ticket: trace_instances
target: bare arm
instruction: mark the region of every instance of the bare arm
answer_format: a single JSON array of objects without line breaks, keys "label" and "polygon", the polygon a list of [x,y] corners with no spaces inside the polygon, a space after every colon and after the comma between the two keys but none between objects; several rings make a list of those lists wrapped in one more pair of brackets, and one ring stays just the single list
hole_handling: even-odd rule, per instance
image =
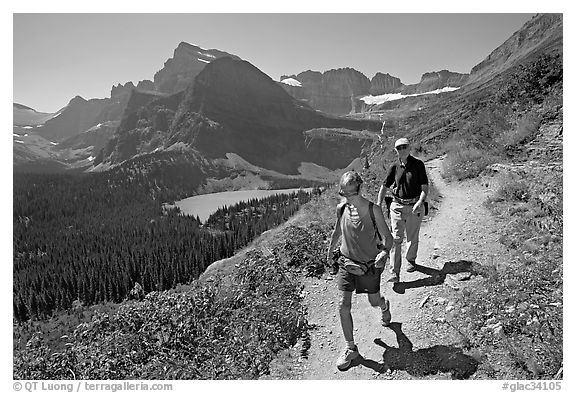
[{"label": "bare arm", "polygon": [[393,243],[393,238],[389,228],[385,221],[384,216],[382,212],[382,209],[378,208],[379,209],[374,209],[376,225],[379,232],[382,237],[382,241],[385,249],[389,251],[392,247]]},{"label": "bare arm", "polygon": [[[330,266],[331,265],[332,253],[339,241],[341,236],[340,220],[339,217],[333,229],[332,233],[329,246],[327,252],[327,262]],[[340,207],[337,208],[340,209]]]},{"label": "bare arm", "polygon": [[382,184],[379,190],[378,196],[377,199],[377,205],[381,206],[385,196],[388,189],[386,188],[384,184]]},{"label": "bare arm", "polygon": [[428,194],[429,189],[429,185],[427,184],[421,186],[422,189],[421,194],[419,200],[420,202],[424,202],[425,201]]},{"label": "bare arm", "polygon": [[426,184],[421,186],[421,193],[419,197],[419,200],[414,204],[413,208],[413,212],[415,212],[424,202],[425,201],[428,194],[429,188],[428,184]]}]

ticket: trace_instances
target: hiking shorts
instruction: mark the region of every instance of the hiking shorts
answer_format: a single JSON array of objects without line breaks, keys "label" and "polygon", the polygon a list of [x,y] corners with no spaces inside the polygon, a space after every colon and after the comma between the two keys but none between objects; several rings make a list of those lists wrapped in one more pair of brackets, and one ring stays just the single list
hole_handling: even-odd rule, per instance
[{"label": "hiking shorts", "polygon": [[348,272],[343,268],[341,267],[338,272],[337,283],[338,281],[338,290],[360,293],[366,293],[370,294],[380,292],[380,281],[383,270],[382,268],[372,268],[368,270],[368,272],[361,276],[354,275]]}]

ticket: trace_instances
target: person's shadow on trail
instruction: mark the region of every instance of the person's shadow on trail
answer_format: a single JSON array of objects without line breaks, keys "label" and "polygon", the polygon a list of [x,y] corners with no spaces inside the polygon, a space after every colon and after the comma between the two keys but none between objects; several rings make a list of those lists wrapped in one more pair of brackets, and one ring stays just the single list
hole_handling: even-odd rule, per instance
[{"label": "person's shadow on trail", "polygon": [[399,282],[394,284],[392,288],[396,293],[404,294],[406,289],[423,287],[426,286],[433,286],[443,284],[447,275],[468,272],[472,275],[481,275],[485,276],[489,274],[488,269],[479,264],[480,263],[464,260],[460,260],[455,262],[446,262],[441,270],[435,269],[421,265],[415,264],[416,271],[429,275],[430,277],[407,282]]},{"label": "person's shadow on trail", "polygon": [[440,345],[413,351],[413,345],[406,335],[402,332],[400,323],[395,322],[390,324],[390,328],[395,332],[398,344],[398,348],[387,345],[379,338],[374,340],[375,343],[385,348],[382,363],[360,357],[351,365],[354,366],[360,364],[372,369],[377,372],[383,373],[389,370],[404,370],[414,377],[422,377],[436,374],[440,372],[450,373],[453,379],[467,379],[476,372],[479,362],[474,358],[463,353],[462,349],[454,346]]}]

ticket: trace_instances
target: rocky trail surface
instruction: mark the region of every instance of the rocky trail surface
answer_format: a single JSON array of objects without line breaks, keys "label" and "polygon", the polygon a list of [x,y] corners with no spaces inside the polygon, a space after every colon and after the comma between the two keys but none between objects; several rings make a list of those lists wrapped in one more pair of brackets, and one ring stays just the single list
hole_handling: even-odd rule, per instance
[{"label": "rocky trail surface", "polygon": [[479,277],[478,273],[506,257],[506,250],[498,241],[495,219],[482,204],[491,192],[489,181],[446,183],[440,175],[442,158],[427,162],[427,170],[441,196],[440,202],[433,205],[437,212],[431,218],[427,217],[421,228],[417,272],[407,273],[403,265],[399,284],[387,283],[386,270],[382,276],[381,291],[391,303],[392,323],[390,327],[380,326],[380,311],[369,305],[366,295],[354,295],[352,302],[355,340],[361,355],[345,372],[337,370],[335,362],[344,346],[337,309],[339,296],[335,280],[326,273],[321,279],[309,278],[304,280],[304,302],[308,309],[308,321],[311,326],[309,339],[298,344],[290,361],[279,359],[296,379],[436,379],[473,378],[483,355],[477,352],[468,353],[463,348],[467,339],[450,322],[458,311],[453,302],[455,296]]}]

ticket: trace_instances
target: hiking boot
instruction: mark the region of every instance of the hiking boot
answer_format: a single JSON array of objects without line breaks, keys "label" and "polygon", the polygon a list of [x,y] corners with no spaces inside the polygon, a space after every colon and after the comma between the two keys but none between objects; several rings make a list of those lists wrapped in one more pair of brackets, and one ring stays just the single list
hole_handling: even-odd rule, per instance
[{"label": "hiking boot", "polygon": [[392,273],[388,279],[387,281],[391,283],[398,283],[400,281],[398,273]]},{"label": "hiking boot", "polygon": [[406,269],[406,272],[411,273],[416,271],[416,264],[413,262],[408,261],[408,265]]},{"label": "hiking boot", "polygon": [[391,322],[391,318],[390,305],[389,300],[385,300],[385,309],[382,309],[382,313],[381,317],[382,321],[382,325],[385,327],[387,327],[389,326]]},{"label": "hiking boot", "polygon": [[341,354],[337,360],[336,365],[339,370],[342,371],[346,369],[351,365],[352,361],[358,357],[360,355],[357,347],[356,345],[354,349],[346,348],[342,354]]}]

